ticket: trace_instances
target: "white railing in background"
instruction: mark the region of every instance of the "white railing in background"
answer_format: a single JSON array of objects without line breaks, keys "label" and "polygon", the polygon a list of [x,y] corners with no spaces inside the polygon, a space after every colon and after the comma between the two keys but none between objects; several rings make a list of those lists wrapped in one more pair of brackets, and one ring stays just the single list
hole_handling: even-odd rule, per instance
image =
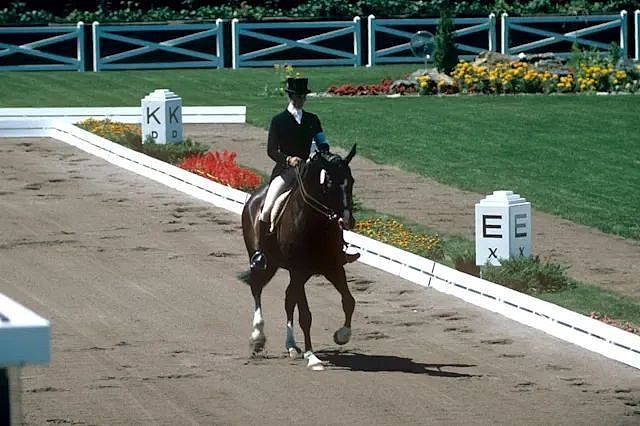
[{"label": "white railing in background", "polygon": [[[377,64],[402,63],[422,63],[424,59],[415,57],[410,50],[410,41],[417,31],[425,30],[435,34],[439,22],[439,18],[417,19],[377,19],[371,14],[368,18],[368,61],[367,66],[371,67]],[[491,13],[487,18],[458,18],[454,19],[455,30],[454,35],[457,40],[456,45],[461,59],[470,59],[483,51],[496,51],[496,21],[495,14]],[[473,46],[459,42],[459,38],[476,33],[487,33],[480,38],[487,41],[480,46]],[[388,40],[381,40],[382,35]],[[387,47],[378,46],[383,44]]]},{"label": "white railing in background", "polygon": [[[468,302],[592,351],[640,369],[640,336],[628,332],[549,303],[458,271],[430,260],[351,232],[345,232],[345,241],[363,253],[359,261],[424,286],[452,295]],[[108,161],[217,206],[240,214],[249,194],[217,183],[129,149],[83,130],[63,120],[33,117],[18,119],[0,118],[0,137],[26,137],[41,136],[55,138]]]},{"label": "white railing in background", "polygon": [[[611,42],[617,42],[622,50],[624,58],[628,56],[627,29],[627,12],[623,10],[619,15],[596,15],[509,17],[508,13],[503,13],[501,19],[501,53],[506,54],[530,53],[545,46],[544,52],[550,52],[561,57],[566,57],[570,55],[570,46],[560,50],[551,50],[550,46],[560,43],[571,44],[575,43],[582,47],[594,48],[606,53]],[[569,24],[578,25],[582,24],[584,28],[562,33],[545,30],[531,26],[530,24]],[[598,33],[618,27],[618,40],[612,40],[608,43],[588,39],[586,36]],[[514,30],[544,38],[514,46],[509,46]]]},{"label": "white railing in background", "polygon": [[[0,27],[0,71],[24,71],[41,70],[54,71],[65,70],[84,71],[85,64],[84,43],[84,22],[79,22],[74,26],[46,26]],[[60,53],[53,53],[43,48],[49,48],[53,45],[60,47],[61,43],[73,43],[72,48],[67,50],[76,51],[73,56]],[[20,64],[10,63],[16,61],[16,55],[22,55],[23,59]],[[33,39],[32,41],[16,44],[23,38]]]},{"label": "white railing in background", "polygon": [[[71,123],[75,123],[89,118],[98,119],[109,119],[113,121],[128,123],[141,123],[142,107],[69,107],[71,108],[0,108],[0,119],[45,118],[53,118]],[[246,123],[246,106],[184,106],[181,113],[183,123]]]}]

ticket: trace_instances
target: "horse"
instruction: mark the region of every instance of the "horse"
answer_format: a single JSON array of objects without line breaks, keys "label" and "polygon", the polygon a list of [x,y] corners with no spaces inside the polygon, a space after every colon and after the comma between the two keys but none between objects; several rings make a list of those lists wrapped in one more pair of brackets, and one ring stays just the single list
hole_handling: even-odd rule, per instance
[{"label": "horse", "polygon": [[[285,295],[286,331],[285,346],[291,358],[296,359],[302,352],[295,342],[293,321],[295,307],[298,307],[299,323],[304,335],[304,357],[308,362],[307,367],[313,370],[324,370],[324,365],[313,352],[310,332],[312,320],[304,285],[313,275],[323,275],[340,293],[345,323],[333,334],[335,344],[344,345],[350,340],[352,315],[355,307],[355,300],[348,288],[344,266],[343,239],[343,230],[352,229],[354,225],[352,193],[354,182],[349,163],[356,153],[356,144],[345,157],[327,152],[318,152],[300,166],[284,171],[296,174],[295,182],[277,218],[273,222],[272,231],[262,247],[267,257],[267,267],[263,270],[251,269],[241,277],[250,285],[255,304],[250,345],[254,356],[260,354],[265,346],[264,321],[261,303],[261,292],[280,267],[289,271],[289,281]],[[241,216],[244,240],[249,257],[256,251],[259,215],[269,185],[255,191],[245,203]]]}]

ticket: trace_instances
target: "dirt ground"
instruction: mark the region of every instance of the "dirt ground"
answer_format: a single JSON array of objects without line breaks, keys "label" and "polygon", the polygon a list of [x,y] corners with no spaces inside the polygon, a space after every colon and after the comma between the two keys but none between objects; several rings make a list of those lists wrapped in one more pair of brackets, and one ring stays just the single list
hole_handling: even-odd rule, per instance
[{"label": "dirt ground", "polygon": [[[315,351],[329,364],[326,372],[307,372],[302,361],[289,360],[284,353],[285,332],[283,299],[286,277],[281,271],[264,292],[268,357],[250,360],[248,346],[253,307],[249,289],[236,278],[247,266],[239,217],[107,163],[60,142],[48,139],[0,139],[0,291],[52,321],[52,358],[49,366],[27,366],[22,369],[22,396],[25,425],[62,424],[105,425],[154,424],[277,425],[301,423],[331,425],[518,424],[619,425],[640,423],[640,375],[638,371],[461,301],[358,263],[348,266],[349,285],[357,301],[352,341],[342,348],[332,343],[332,334],[342,321],[338,293],[322,279],[314,279],[307,287],[314,320],[312,329]],[[221,145],[256,145],[262,133],[254,129],[239,126],[244,139],[226,128],[188,128],[190,134],[201,131]],[[359,160],[356,168],[362,192],[369,177],[392,172]],[[402,184],[414,187],[430,202],[417,178]],[[262,150],[252,147],[256,163],[262,159]],[[240,150],[243,162],[251,151]]]},{"label": "dirt ground", "polygon": [[[474,205],[487,195],[459,190],[391,166],[377,164],[357,155],[351,164],[356,183],[353,191],[364,207],[406,218],[414,222],[430,226],[443,234],[459,234],[473,241],[475,229]],[[568,274],[581,281],[598,285],[640,301],[640,242],[627,240],[614,236],[538,211],[532,205],[532,254],[568,267]],[[266,156],[266,144],[267,134],[265,130],[247,125],[187,125],[184,132],[195,141],[210,143],[217,150],[227,149],[237,152],[239,162],[259,170],[270,171],[272,164]],[[512,189],[495,187],[495,191]]]}]

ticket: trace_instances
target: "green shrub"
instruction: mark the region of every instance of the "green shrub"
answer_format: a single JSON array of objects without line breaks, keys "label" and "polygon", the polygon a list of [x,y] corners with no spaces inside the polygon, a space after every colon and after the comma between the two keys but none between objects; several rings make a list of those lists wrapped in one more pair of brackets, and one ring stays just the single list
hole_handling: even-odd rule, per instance
[{"label": "green shrub", "polygon": [[[327,17],[350,19],[357,15],[365,17],[372,13],[379,18],[391,17],[426,18],[436,16],[443,5],[447,5],[458,16],[486,16],[493,12],[498,15],[504,11],[512,15],[564,14],[571,15],[607,13],[618,13],[622,10],[632,11],[637,9],[637,2],[621,0],[610,0],[606,2],[592,2],[585,0],[533,0],[527,1],[505,0],[485,1],[481,0],[459,1],[429,0],[301,0],[271,0],[266,2],[233,0],[209,2],[214,5],[196,6],[205,2],[182,0],[173,7],[153,6],[158,2],[144,1],[97,2],[98,6],[93,10],[86,10],[87,2],[69,0],[65,2],[62,8],[53,1],[42,10],[43,2],[15,1],[5,8],[0,10],[0,24],[20,24],[75,23],[81,20],[87,23],[98,21],[102,23],[115,22],[152,22],[178,20],[207,20],[240,18],[241,19],[259,20],[269,17],[297,17],[302,18]],[[64,14],[55,16],[52,11],[59,13],[62,9]]]},{"label": "green shrub", "polygon": [[142,145],[142,152],[159,160],[175,165],[185,158],[194,154],[203,154],[207,152],[209,148],[208,146],[187,139],[181,143],[175,144],[156,144],[154,140],[149,135]]},{"label": "green shrub", "polygon": [[76,124],[78,127],[133,150],[146,154],[160,160],[174,165],[178,163],[187,156],[195,154],[203,154],[208,151],[209,147],[199,143],[195,143],[188,139],[179,144],[156,144],[154,140],[149,136],[142,143],[141,130],[140,125],[115,122],[108,119],[101,120],[91,119],[86,119]]},{"label": "green shrub", "polygon": [[442,8],[440,18],[435,37],[434,64],[437,70],[446,74],[451,74],[451,73],[459,61],[456,45],[455,46],[454,23],[451,11],[447,8]]},{"label": "green shrub", "polygon": [[537,257],[522,257],[518,258],[501,260],[501,266],[488,265],[483,268],[483,278],[489,281],[505,286],[514,290],[533,295],[545,293],[559,292],[570,287],[570,281],[566,273],[566,268],[557,264],[546,262],[544,263]]}]

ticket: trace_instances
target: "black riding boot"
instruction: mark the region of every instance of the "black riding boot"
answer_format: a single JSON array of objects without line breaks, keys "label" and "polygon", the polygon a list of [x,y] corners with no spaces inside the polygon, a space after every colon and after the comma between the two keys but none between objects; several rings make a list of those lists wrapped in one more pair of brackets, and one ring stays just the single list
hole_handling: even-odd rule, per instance
[{"label": "black riding boot", "polygon": [[263,252],[266,239],[269,232],[270,224],[271,223],[260,220],[259,223],[258,236],[257,247],[255,252],[252,256],[250,262],[250,268],[253,270],[265,270],[267,267],[267,261],[266,254]]}]

